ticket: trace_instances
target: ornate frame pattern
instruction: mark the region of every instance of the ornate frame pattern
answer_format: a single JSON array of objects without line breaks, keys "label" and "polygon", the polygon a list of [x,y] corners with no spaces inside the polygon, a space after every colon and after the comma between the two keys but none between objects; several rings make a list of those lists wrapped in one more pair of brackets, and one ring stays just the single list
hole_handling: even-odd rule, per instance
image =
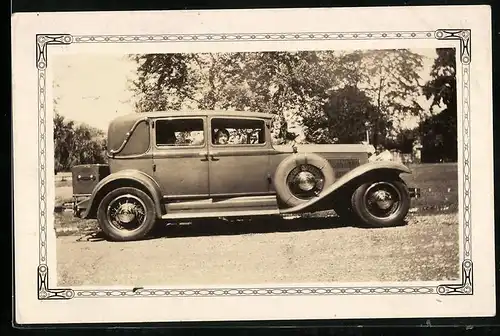
[{"label": "ornate frame pattern", "polygon": [[[39,210],[39,264],[37,269],[38,300],[66,300],[75,298],[138,297],[193,297],[238,296],[333,295],[383,295],[406,294],[473,295],[473,265],[472,260],[471,201],[470,108],[471,29],[440,29],[434,31],[347,32],[276,33],[262,34],[189,34],[137,35],[81,35],[59,34],[36,34],[36,61],[38,85],[38,116]],[[88,289],[54,288],[50,287],[48,274],[47,249],[47,196],[46,192],[47,174],[46,128],[49,123],[46,122],[46,70],[48,65],[47,46],[67,45],[79,43],[164,43],[187,42],[221,42],[283,41],[352,40],[377,40],[401,39],[426,39],[453,40],[459,42],[460,60],[461,67],[457,66],[457,73],[460,69],[462,76],[462,100],[463,186],[463,251],[461,269],[461,279],[460,283],[431,286],[403,286],[321,287],[230,288],[164,289],[158,288]]]}]

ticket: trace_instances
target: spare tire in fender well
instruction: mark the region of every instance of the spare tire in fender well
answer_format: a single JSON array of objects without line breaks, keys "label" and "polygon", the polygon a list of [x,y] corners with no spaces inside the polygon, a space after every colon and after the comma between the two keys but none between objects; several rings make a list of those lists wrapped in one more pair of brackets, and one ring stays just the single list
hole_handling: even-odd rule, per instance
[{"label": "spare tire in fender well", "polygon": [[274,174],[273,182],[279,200],[289,206],[293,207],[308,201],[307,199],[298,198],[290,189],[287,182],[287,179],[290,173],[297,167],[301,165],[309,165],[314,167],[321,172],[323,182],[320,192],[335,182],[335,174],[333,169],[328,160],[317,154],[313,153],[295,153],[284,159],[278,166]]}]

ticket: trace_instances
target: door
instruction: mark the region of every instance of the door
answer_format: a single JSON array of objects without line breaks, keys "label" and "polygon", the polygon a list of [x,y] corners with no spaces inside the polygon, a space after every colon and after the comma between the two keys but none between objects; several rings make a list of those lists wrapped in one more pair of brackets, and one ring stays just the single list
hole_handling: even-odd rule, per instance
[{"label": "door", "polygon": [[155,120],[154,129],[154,143],[153,168],[155,177],[160,186],[165,198],[174,199],[178,199],[208,197],[209,193],[209,176],[208,174],[209,166],[206,135],[206,129],[207,120],[203,117],[181,117],[177,118],[163,118]]},{"label": "door", "polygon": [[271,148],[268,139],[266,142],[266,128],[264,120],[248,118],[231,118],[211,117],[210,122],[210,145],[209,149],[210,163],[209,175],[211,196],[248,196],[272,194],[271,182],[269,172],[269,155]]}]

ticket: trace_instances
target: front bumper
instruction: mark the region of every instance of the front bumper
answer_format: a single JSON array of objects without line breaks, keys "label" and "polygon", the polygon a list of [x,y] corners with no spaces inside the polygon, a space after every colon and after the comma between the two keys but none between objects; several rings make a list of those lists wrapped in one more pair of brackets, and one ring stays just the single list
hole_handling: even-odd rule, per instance
[{"label": "front bumper", "polygon": [[409,193],[411,198],[420,198],[421,194],[420,193],[420,188],[410,187],[409,189],[408,187]]}]

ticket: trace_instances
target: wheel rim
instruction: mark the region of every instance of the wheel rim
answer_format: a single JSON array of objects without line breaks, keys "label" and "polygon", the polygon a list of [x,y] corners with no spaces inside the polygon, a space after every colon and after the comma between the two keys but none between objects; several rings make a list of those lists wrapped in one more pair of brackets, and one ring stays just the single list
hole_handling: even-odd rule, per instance
[{"label": "wheel rim", "polygon": [[107,212],[106,212],[108,221],[116,228],[120,230],[133,231],[141,227],[146,222],[146,206],[142,200],[134,195],[126,194],[117,197],[111,201],[107,208]]},{"label": "wheel rim", "polygon": [[316,167],[312,165],[307,164],[303,164],[296,167],[291,171],[287,177],[287,184],[290,190],[294,196],[300,199],[308,200],[317,195],[322,191],[324,184],[324,176],[321,170]]},{"label": "wheel rim", "polygon": [[378,182],[369,186],[364,195],[364,199],[365,207],[372,216],[382,219],[390,219],[396,216],[401,206],[402,197],[401,193],[396,186],[388,182]]}]

